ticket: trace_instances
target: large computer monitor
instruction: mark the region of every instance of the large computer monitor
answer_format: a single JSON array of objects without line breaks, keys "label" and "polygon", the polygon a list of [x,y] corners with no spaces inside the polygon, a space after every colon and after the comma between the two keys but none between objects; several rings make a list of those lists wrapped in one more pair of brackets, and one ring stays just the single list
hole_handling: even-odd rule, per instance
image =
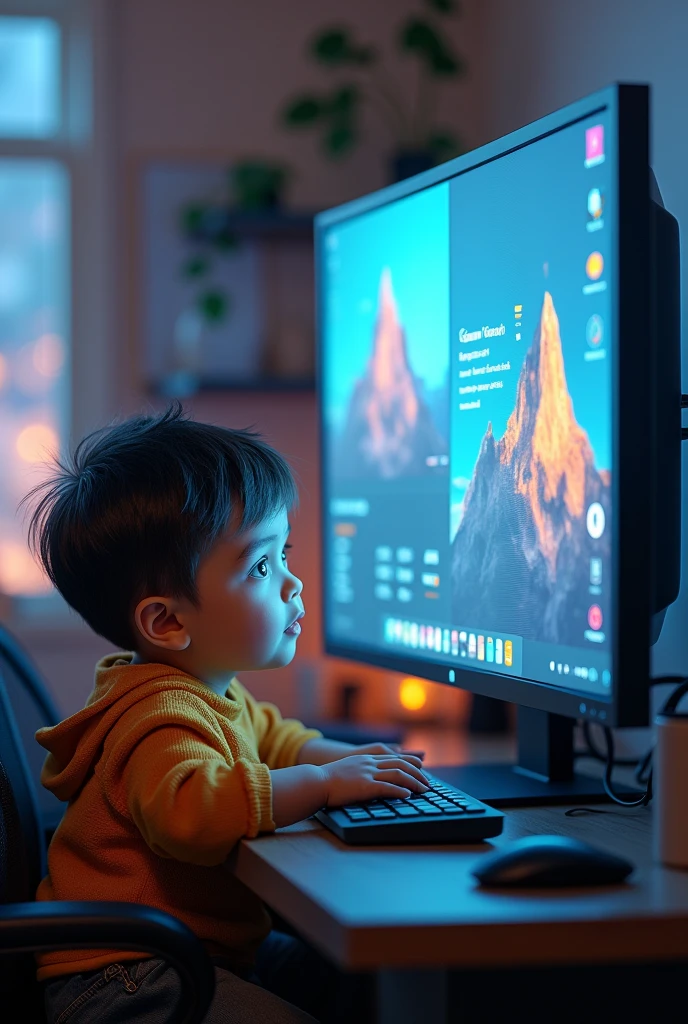
[{"label": "large computer monitor", "polygon": [[518,704],[518,765],[435,773],[494,803],[594,797],[598,786],[573,772],[573,728],[576,718],[612,726],[641,726],[648,722],[649,652],[679,586],[681,401],[677,224],[664,208],[649,163],[649,89],[640,85],[614,85],[451,162],[317,216],[316,239],[322,470],[324,649],[332,655],[412,674]]}]

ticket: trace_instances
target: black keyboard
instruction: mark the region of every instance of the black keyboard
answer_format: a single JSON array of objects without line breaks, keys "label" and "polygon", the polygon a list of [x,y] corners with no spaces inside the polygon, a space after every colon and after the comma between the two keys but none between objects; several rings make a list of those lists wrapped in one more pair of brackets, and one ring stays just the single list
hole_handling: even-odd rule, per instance
[{"label": "black keyboard", "polygon": [[431,788],[423,794],[414,795],[406,799],[377,800],[338,808],[329,808],[318,811],[315,817],[343,841],[355,845],[399,843],[409,844],[446,842],[451,843],[472,843],[496,836],[502,832],[504,815],[499,811],[483,803],[445,783],[425,773]]}]

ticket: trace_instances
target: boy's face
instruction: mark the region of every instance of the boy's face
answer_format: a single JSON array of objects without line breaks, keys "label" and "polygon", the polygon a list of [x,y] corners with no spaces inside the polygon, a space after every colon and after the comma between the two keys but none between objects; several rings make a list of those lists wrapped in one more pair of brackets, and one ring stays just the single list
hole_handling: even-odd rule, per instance
[{"label": "boy's face", "polygon": [[301,597],[302,583],[288,568],[285,549],[289,530],[286,509],[276,515],[239,534],[226,530],[199,564],[196,579],[199,602],[198,608],[183,598],[167,603],[166,616],[161,609],[156,621],[154,611],[146,625],[149,638],[151,628],[157,626],[161,635],[154,647],[169,646],[170,661],[210,685],[225,686],[229,675],[235,672],[280,667],[293,660],[300,628],[298,621],[304,613]]}]

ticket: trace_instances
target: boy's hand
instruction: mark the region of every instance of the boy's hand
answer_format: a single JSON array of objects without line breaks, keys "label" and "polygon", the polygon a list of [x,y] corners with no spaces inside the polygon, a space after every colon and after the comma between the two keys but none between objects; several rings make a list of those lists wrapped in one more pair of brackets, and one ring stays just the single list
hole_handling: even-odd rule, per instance
[{"label": "boy's hand", "polygon": [[409,750],[404,750],[399,744],[388,744],[379,742],[365,745],[352,746],[349,752],[351,755],[356,754],[371,754],[375,755],[382,754],[389,754],[400,755],[404,757],[411,755],[421,760],[425,757],[425,751]]},{"label": "boy's hand", "polygon": [[348,743],[322,738],[308,740],[303,746],[299,753],[297,763],[306,764],[324,765],[346,757],[359,754],[413,756],[421,759],[425,756],[423,751],[403,751],[397,744],[375,743],[356,746]]},{"label": "boy's hand", "polygon": [[340,806],[361,801],[377,799],[407,798],[413,793],[424,793],[428,788],[425,777],[420,769],[421,759],[413,755],[402,755],[394,753],[377,754],[358,754],[342,757],[321,767],[325,782],[328,806]]}]

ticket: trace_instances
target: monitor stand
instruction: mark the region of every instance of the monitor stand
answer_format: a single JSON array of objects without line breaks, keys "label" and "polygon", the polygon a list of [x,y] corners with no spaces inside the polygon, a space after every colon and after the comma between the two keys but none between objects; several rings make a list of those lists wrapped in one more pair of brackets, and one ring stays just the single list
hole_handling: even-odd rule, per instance
[{"label": "monitor stand", "polygon": [[[583,801],[587,803],[609,801],[601,779],[574,771],[574,719],[522,706],[518,708],[517,729],[518,751],[516,764],[502,763],[430,767],[432,775],[493,806],[573,804]],[[615,782],[614,788],[620,795],[639,796],[639,791]]]}]

